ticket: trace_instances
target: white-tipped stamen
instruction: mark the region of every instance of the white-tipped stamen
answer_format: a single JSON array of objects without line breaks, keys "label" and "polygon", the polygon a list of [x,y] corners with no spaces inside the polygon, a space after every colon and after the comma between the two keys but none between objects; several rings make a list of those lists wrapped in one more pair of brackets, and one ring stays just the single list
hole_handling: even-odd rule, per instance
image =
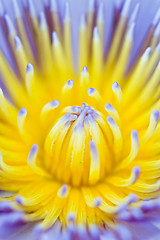
[{"label": "white-tipped stamen", "polygon": [[147,47],[144,53],[141,58],[143,62],[144,61],[147,62],[151,53],[151,49],[152,51],[151,47]]},{"label": "white-tipped stamen", "polygon": [[100,197],[96,197],[94,200],[93,207],[100,207],[102,203],[102,198]]},{"label": "white-tipped stamen", "polygon": [[133,36],[135,27],[135,22],[132,22],[130,26],[126,35],[126,40],[128,41],[132,41],[133,40]]},{"label": "white-tipped stamen", "polygon": [[57,13],[58,11],[56,0],[50,0],[50,8],[53,13]]},{"label": "white-tipped stamen", "polygon": [[95,141],[91,140],[89,143],[90,151],[91,160],[90,165],[89,180],[89,183],[92,184],[94,184],[99,180],[100,176],[100,163],[98,149],[97,149]]},{"label": "white-tipped stamen", "polygon": [[65,9],[64,20],[65,22],[70,21],[71,21],[70,14],[70,8],[69,3],[67,0],[65,4]]},{"label": "white-tipped stamen", "polygon": [[153,134],[157,126],[159,119],[159,111],[155,109],[156,110],[153,110],[150,116],[150,120],[148,128],[144,136],[142,137],[141,144],[143,143],[143,144],[150,139],[150,138]]},{"label": "white-tipped stamen", "polygon": [[64,72],[66,69],[66,63],[64,53],[60,42],[58,36],[56,32],[54,32],[56,31],[52,32],[52,44],[53,56],[55,57],[57,65],[58,68]]},{"label": "white-tipped stamen", "polygon": [[96,25],[98,26],[99,32],[101,43],[101,47],[103,50],[103,46],[104,32],[104,7],[103,2],[101,2],[98,9],[97,18]]},{"label": "white-tipped stamen", "polygon": [[47,24],[45,15],[43,11],[41,11],[40,14],[39,18],[40,20],[40,28],[42,29],[46,29],[47,28]]},{"label": "white-tipped stamen", "polygon": [[17,36],[14,37],[15,47],[17,49],[22,49],[22,44],[20,38]]},{"label": "white-tipped stamen", "polygon": [[66,64],[67,64],[69,69],[71,69],[72,65],[72,46],[71,29],[71,23],[70,8],[68,0],[65,4],[65,8],[64,21],[64,47],[66,60]]},{"label": "white-tipped stamen", "polygon": [[134,22],[135,22],[139,11],[140,3],[137,3],[135,7],[133,12],[129,21],[129,26]]},{"label": "white-tipped stamen", "polygon": [[80,25],[80,31],[82,31],[86,30],[87,24],[86,26],[86,21],[84,13],[82,16],[81,14]]},{"label": "white-tipped stamen", "polygon": [[27,110],[24,108],[20,109],[20,110],[18,114],[17,121],[18,128],[21,135],[25,134],[24,133],[24,125],[26,118],[27,114]]},{"label": "white-tipped stamen", "polygon": [[33,169],[35,169],[37,156],[38,152],[38,145],[37,144],[33,144],[29,153],[28,158],[28,165]]},{"label": "white-tipped stamen", "polygon": [[116,122],[117,121],[119,124],[120,122],[120,118],[118,112],[116,110],[111,104],[107,103],[105,105],[105,109],[112,118],[113,116],[113,120],[114,118]]},{"label": "white-tipped stamen", "polygon": [[34,69],[32,64],[30,63],[28,63],[26,69],[25,82],[28,93],[31,95],[32,91],[33,77],[34,73]]},{"label": "white-tipped stamen", "polygon": [[65,184],[63,185],[62,186],[59,190],[57,194],[59,198],[66,198],[68,194],[68,185]]},{"label": "white-tipped stamen", "polygon": [[93,35],[93,41],[98,42],[100,38],[99,34],[99,30],[97,26],[95,28],[94,26]]},{"label": "white-tipped stamen", "polygon": [[97,25],[105,23],[104,22],[104,11],[103,13],[104,7],[103,2],[101,2],[98,9],[97,20]]},{"label": "white-tipped stamen", "polygon": [[34,18],[37,16],[35,8],[34,3],[32,0],[28,0],[28,4],[29,12],[31,17]]},{"label": "white-tipped stamen", "polygon": [[16,35],[16,31],[13,23],[11,19],[8,14],[5,14],[4,18],[5,20],[9,35],[13,37]]},{"label": "white-tipped stamen", "polygon": [[137,156],[139,149],[139,139],[138,132],[136,130],[132,130],[131,135],[131,149],[129,154],[124,160],[123,159],[121,164],[120,162],[120,167],[117,167],[119,168],[117,169],[122,168],[129,165],[135,158]]},{"label": "white-tipped stamen", "polygon": [[103,101],[101,96],[99,92],[94,88],[88,88],[87,92],[89,96],[95,99],[98,103],[102,103]]},{"label": "white-tipped stamen", "polygon": [[16,58],[18,63],[19,69],[20,72],[22,77],[24,78],[25,74],[25,71],[24,66],[26,66],[28,62],[26,54],[25,49],[22,44],[21,39],[17,36],[15,36],[14,39],[15,46],[15,50]]},{"label": "white-tipped stamen", "polygon": [[82,70],[80,78],[80,82],[81,86],[85,86],[84,87],[86,86],[86,88],[89,83],[89,74],[86,66],[84,66]]},{"label": "white-tipped stamen", "polygon": [[154,37],[158,38],[160,35],[160,23],[159,23],[156,28],[154,33]]},{"label": "white-tipped stamen", "polygon": [[59,101],[57,100],[53,100],[52,102],[48,103],[42,108],[41,113],[41,117],[43,117],[49,112],[53,110],[59,106]]},{"label": "white-tipped stamen", "polygon": [[[93,42],[92,51],[93,51],[92,55],[93,67],[93,72],[94,70],[95,74],[98,74],[99,75],[103,66],[102,49],[102,42],[100,38],[100,35],[99,30],[97,26],[95,26],[93,30]],[[98,58],[98,62],[97,60]]]},{"label": "white-tipped stamen", "polygon": [[159,8],[156,13],[153,20],[153,23],[152,23],[154,27],[156,25],[160,18],[160,8]]},{"label": "white-tipped stamen", "polygon": [[21,13],[18,2],[14,0],[12,0],[13,10],[14,8],[15,17],[18,18],[16,19],[21,18]]},{"label": "white-tipped stamen", "polygon": [[[114,176],[112,178],[112,175],[109,179],[108,178],[109,182],[118,187],[125,187],[130,186],[136,183],[140,175],[141,170],[139,166],[136,166],[132,168],[131,175],[130,174],[129,178],[125,179],[123,175],[122,177]],[[127,202],[129,202],[130,202],[130,200],[128,201],[128,200],[127,198]]]},{"label": "white-tipped stamen", "polygon": [[123,141],[122,135],[119,127],[111,116],[108,116],[107,119],[107,121],[110,127],[113,134],[114,139],[115,151],[118,152],[120,151],[122,147]]},{"label": "white-tipped stamen", "polygon": [[88,3],[88,12],[92,13],[93,11],[94,13],[95,1],[96,0],[89,0]]},{"label": "white-tipped stamen", "polygon": [[126,86],[125,90],[123,91],[124,95],[124,101],[125,103],[127,98],[127,103],[129,103],[131,98],[136,94],[136,90],[137,92],[143,84],[144,82],[144,78],[142,77],[141,81],[139,81],[139,76],[143,76],[142,75],[144,76],[144,69],[146,72],[146,69],[145,69],[147,65],[149,57],[150,57],[151,51],[151,47],[147,47],[144,53],[143,54],[140,58],[137,66],[135,70],[132,75],[131,79],[130,80]]},{"label": "white-tipped stamen", "polygon": [[80,71],[84,65],[87,64],[88,55],[88,51],[87,36],[87,25],[85,17],[84,13],[81,17],[80,23],[79,38],[79,65]]},{"label": "white-tipped stamen", "polygon": [[121,104],[122,102],[122,91],[118,83],[116,82],[115,81],[112,85],[112,89],[116,99],[117,99],[118,103]]},{"label": "white-tipped stamen", "polygon": [[130,8],[131,0],[126,0],[124,3],[124,4],[121,14],[122,17],[127,18],[128,16],[129,10]]},{"label": "white-tipped stamen", "polygon": [[71,79],[69,80],[68,80],[66,84],[64,86],[62,90],[63,94],[67,92],[68,90],[72,89],[73,85],[73,80]]}]

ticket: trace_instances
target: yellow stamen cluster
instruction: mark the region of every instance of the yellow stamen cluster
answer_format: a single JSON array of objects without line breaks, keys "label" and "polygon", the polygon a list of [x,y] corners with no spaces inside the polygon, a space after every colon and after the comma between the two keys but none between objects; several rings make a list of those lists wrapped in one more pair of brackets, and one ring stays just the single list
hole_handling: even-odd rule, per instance
[{"label": "yellow stamen cluster", "polygon": [[[23,210],[26,214],[26,221],[42,220],[41,224],[42,228],[47,229],[59,218],[63,227],[72,222],[89,226],[96,223],[100,226],[113,226],[113,220],[123,207],[127,207],[139,198],[136,207],[143,200],[157,197],[160,193],[160,124],[159,120],[160,102],[160,64],[158,64],[160,53],[160,47],[157,43],[157,36],[153,34],[150,44],[137,60],[130,73],[126,76],[126,71],[133,39],[134,25],[134,16],[138,7],[128,21],[129,1],[126,1],[120,14],[107,59],[104,61],[103,50],[104,21],[103,14],[103,5],[100,3],[96,21],[95,20],[95,12],[91,6],[87,14],[87,22],[83,15],[80,25],[79,48],[79,62],[78,71],[74,73],[73,68],[71,36],[71,21],[68,4],[66,4],[62,33],[57,9],[50,9],[49,13],[55,30],[50,38],[50,31],[45,14],[40,12],[39,22],[31,1],[29,1],[29,13],[26,21],[30,26],[29,31],[32,42],[31,47],[28,39],[17,2],[13,1],[16,14],[16,29],[8,15],[4,15],[8,31],[8,42],[10,51],[16,63],[16,74],[12,69],[1,51],[0,54],[0,73],[7,93],[11,100],[0,90],[0,190],[15,192],[10,198],[14,203],[14,208]],[[155,30],[157,25],[153,23],[151,27]]]}]

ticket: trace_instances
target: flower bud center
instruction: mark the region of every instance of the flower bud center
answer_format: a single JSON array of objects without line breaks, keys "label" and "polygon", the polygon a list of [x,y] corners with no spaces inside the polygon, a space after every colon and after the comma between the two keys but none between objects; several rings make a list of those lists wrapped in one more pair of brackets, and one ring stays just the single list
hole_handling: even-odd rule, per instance
[{"label": "flower bud center", "polygon": [[77,106],[73,107],[67,107],[62,111],[64,115],[60,118],[57,121],[50,131],[46,138],[45,145],[46,158],[45,159],[45,166],[52,175],[56,179],[64,183],[71,184],[75,186],[93,184],[95,184],[103,178],[104,178],[109,171],[111,167],[111,159],[112,155],[110,152],[109,144],[107,138],[107,129],[105,129],[107,125],[106,121],[102,114],[97,111],[91,107],[84,103],[80,106],[82,107]]}]

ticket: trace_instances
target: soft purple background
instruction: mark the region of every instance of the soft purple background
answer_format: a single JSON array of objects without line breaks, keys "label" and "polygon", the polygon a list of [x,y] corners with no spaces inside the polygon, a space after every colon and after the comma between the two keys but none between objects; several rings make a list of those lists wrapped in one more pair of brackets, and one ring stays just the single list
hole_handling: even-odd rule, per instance
[{"label": "soft purple background", "polygon": [[[156,11],[160,6],[160,0],[132,0],[131,9],[130,7],[130,12],[132,12],[137,2],[141,3],[140,4],[140,6],[139,13],[137,19],[137,23],[135,29],[135,33],[134,46],[132,49],[132,59],[136,56],[138,49],[144,38],[144,37],[149,25],[153,19]],[[80,19],[81,14],[86,12],[86,10],[88,6],[88,0],[68,0],[70,4],[71,12],[72,19],[74,19],[74,21],[72,21],[72,33],[73,43],[74,55],[75,59],[77,59],[78,49],[78,35]],[[110,34],[112,26],[112,22],[113,8],[114,2],[117,2],[118,5],[125,0],[102,0],[104,4],[105,6],[105,46],[108,47],[110,39]],[[13,17],[13,15],[12,0],[1,0],[0,1],[1,4],[2,2],[9,15]],[[45,2],[46,6],[48,4],[50,0],[32,0],[37,8],[37,14],[42,8],[42,2]],[[57,2],[61,11],[61,15],[63,18],[64,12],[64,4],[67,0],[57,0]],[[2,29],[0,29],[0,46],[6,47],[5,46],[4,40],[3,38]],[[24,1],[25,6],[27,4],[27,0],[17,0],[21,5]],[[0,15],[3,11],[0,10]],[[97,0],[97,2],[100,2],[101,0]]]}]

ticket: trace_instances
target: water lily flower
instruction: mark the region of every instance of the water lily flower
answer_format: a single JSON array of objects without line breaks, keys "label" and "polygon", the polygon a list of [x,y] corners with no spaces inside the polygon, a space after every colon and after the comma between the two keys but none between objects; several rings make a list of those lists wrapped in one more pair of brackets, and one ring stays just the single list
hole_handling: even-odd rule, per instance
[{"label": "water lily flower", "polygon": [[[61,240],[143,240],[160,239],[160,122],[159,118],[160,102],[160,10],[160,1],[155,0],[149,3],[147,13],[145,7],[148,1],[133,1],[129,0],[119,1],[84,1],[85,9],[77,9],[83,5],[80,1],[63,2],[54,0],[44,1],[35,1],[31,0],[23,1],[14,0],[6,2],[1,0],[0,5],[1,42],[0,53],[0,78],[1,82],[0,99],[0,239]],[[154,17],[147,22],[143,22],[144,11],[148,18],[154,8]],[[78,16],[81,11],[80,21]]]}]

